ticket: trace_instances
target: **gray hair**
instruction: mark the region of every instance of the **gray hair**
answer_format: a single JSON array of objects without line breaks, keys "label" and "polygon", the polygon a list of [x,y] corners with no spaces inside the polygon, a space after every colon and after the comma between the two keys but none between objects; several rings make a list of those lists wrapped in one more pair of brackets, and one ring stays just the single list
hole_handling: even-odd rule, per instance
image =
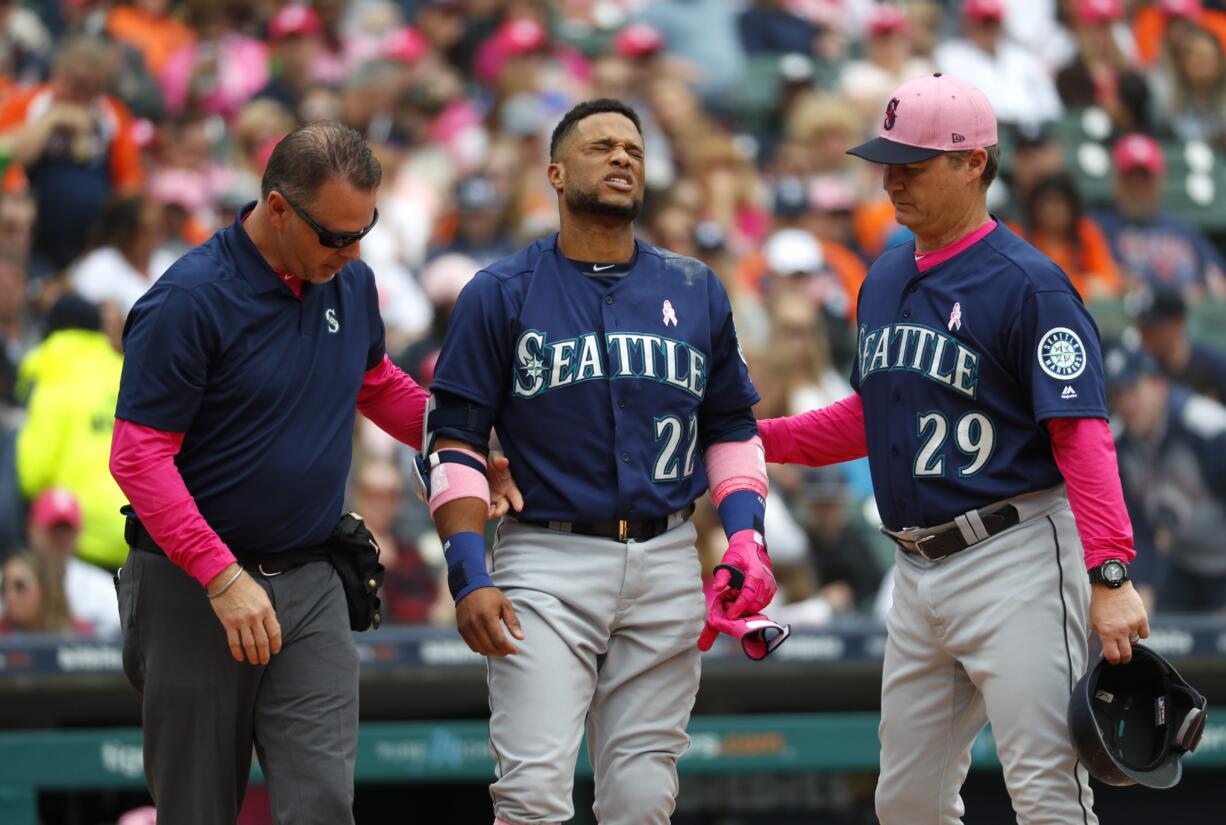
[{"label": "gray hair", "polygon": [[[986,190],[996,178],[999,171],[1001,153],[999,144],[994,144],[985,148],[987,155],[983,172],[980,179],[981,188]],[[949,159],[951,164],[957,167],[965,163],[974,150],[969,150],[948,152],[944,153]]]},{"label": "gray hair", "polygon": [[262,179],[261,192],[265,200],[273,189],[281,191],[297,203],[312,203],[320,188],[329,180],[339,179],[360,190],[370,190],[379,186],[382,176],[381,167],[363,136],[353,129],[335,121],[321,121],[298,127],[285,136],[275,147],[270,157]]}]

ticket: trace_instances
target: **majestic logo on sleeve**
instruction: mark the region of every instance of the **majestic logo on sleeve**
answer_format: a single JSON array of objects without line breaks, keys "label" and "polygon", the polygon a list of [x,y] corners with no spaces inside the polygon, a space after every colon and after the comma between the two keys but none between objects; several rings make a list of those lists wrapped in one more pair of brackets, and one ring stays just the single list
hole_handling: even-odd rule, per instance
[{"label": "majestic logo on sleeve", "polygon": [[1037,356],[1040,367],[1050,377],[1058,380],[1069,381],[1081,375],[1086,365],[1086,355],[1082,341],[1074,331],[1064,327],[1057,327],[1050,330],[1041,337],[1037,349]]},{"label": "majestic logo on sleeve", "polygon": [[896,124],[897,112],[900,102],[898,98],[892,98],[887,104],[883,126],[886,131],[892,130]]},{"label": "majestic logo on sleeve", "polygon": [[878,372],[902,370],[914,372],[970,398],[976,398],[980,355],[957,339],[942,331],[915,324],[890,324],[870,332],[862,326],[859,338],[858,351],[861,381]]},{"label": "majestic logo on sleeve", "polygon": [[516,342],[512,392],[516,397],[531,398],[545,392],[591,380],[642,379],[673,386],[700,399],[704,397],[708,376],[706,355],[686,342],[649,334],[623,332],[606,334],[603,338],[595,333],[550,342],[546,333],[531,328],[520,334]]}]

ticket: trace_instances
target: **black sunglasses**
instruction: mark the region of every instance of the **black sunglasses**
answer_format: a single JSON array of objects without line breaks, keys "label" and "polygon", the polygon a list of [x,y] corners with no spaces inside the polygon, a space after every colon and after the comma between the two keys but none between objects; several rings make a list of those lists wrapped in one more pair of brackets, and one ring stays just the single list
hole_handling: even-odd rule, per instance
[{"label": "black sunglasses", "polygon": [[369,225],[357,232],[336,232],[323,227],[312,218],[308,213],[283,191],[278,189],[277,192],[282,196],[295,212],[316,234],[321,244],[326,247],[337,249],[345,248],[365,237],[374,227],[378,220],[378,209],[374,210],[373,218]]}]

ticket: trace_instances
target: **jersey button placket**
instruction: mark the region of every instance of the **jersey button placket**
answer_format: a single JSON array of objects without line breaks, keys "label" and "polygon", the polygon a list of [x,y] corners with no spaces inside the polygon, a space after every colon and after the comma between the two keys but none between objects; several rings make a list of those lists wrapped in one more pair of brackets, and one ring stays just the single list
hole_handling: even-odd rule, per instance
[{"label": "jersey button placket", "polygon": [[614,303],[614,299],[612,295],[606,295],[605,298],[605,303],[609,305],[613,304]]},{"label": "jersey button placket", "polygon": [[631,457],[629,451],[623,451],[621,455],[621,460],[626,463],[629,463]]}]

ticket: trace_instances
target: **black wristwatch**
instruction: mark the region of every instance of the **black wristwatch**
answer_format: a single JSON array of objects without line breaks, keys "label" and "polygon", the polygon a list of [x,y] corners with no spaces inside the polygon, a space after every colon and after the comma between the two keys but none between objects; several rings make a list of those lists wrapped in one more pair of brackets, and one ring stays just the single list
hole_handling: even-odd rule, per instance
[{"label": "black wristwatch", "polygon": [[1110,559],[1095,567],[1088,570],[1090,584],[1103,584],[1112,589],[1118,589],[1124,582],[1129,580],[1128,565],[1121,561],[1116,559]]}]

